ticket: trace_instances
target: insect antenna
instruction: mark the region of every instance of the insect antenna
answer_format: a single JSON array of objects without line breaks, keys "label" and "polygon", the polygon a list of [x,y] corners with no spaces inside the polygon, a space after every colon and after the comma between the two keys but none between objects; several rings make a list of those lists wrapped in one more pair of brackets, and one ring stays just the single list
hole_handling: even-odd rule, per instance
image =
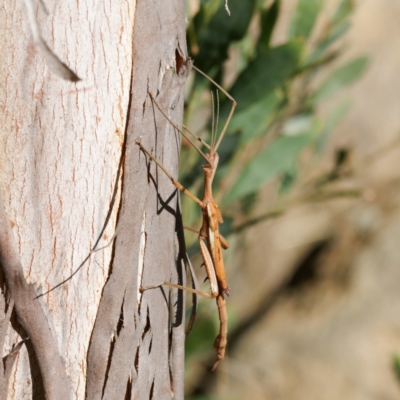
[{"label": "insect antenna", "polygon": [[215,144],[216,136],[218,131],[219,115],[219,92],[220,91],[216,90],[216,122],[215,126],[214,139],[213,148],[215,148]]},{"label": "insect antenna", "polygon": [[210,153],[212,154],[214,153],[215,143],[215,112],[214,97],[213,93],[211,90],[212,108],[212,121],[211,132],[211,136]]},{"label": "insect antenna", "polygon": [[[183,135],[191,144],[202,157],[206,160],[208,160],[207,156],[205,155],[197,145],[197,144],[193,142],[187,134],[182,130],[172,121],[169,118],[158,104],[151,93],[149,91],[149,95],[152,101],[156,106],[159,110],[175,129]],[[185,130],[204,145],[209,148],[208,144],[203,141],[202,139],[198,137],[192,132],[190,130],[183,126],[184,130]]]}]

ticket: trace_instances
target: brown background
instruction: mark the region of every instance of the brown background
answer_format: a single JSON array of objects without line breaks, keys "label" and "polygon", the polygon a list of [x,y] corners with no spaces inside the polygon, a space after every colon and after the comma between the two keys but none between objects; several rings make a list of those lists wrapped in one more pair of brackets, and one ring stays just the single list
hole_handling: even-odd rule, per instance
[{"label": "brown background", "polygon": [[[396,379],[392,364],[393,354],[400,354],[400,147],[396,141],[400,133],[400,3],[392,0],[366,0],[357,2],[352,28],[345,40],[346,52],[334,65],[340,65],[352,58],[365,54],[370,56],[370,65],[363,77],[343,93],[322,104],[320,111],[322,118],[336,104],[344,98],[352,100],[352,108],[331,138],[323,158],[301,178],[304,184],[329,172],[333,165],[334,155],[338,148],[346,149],[350,156],[344,168],[344,176],[333,186],[338,189],[357,189],[360,193],[357,197],[291,207],[283,217],[257,225],[235,242],[241,250],[240,260],[229,253],[227,257],[232,266],[230,279],[233,296],[229,300],[232,317],[244,315],[255,307],[261,307],[270,301],[271,305],[238,341],[230,358],[223,364],[217,382],[219,395],[237,399],[334,400],[400,399],[400,384]],[[291,11],[296,1],[283,1],[284,10],[274,39],[277,44],[283,41]],[[259,205],[261,211],[269,207],[266,201]]]}]

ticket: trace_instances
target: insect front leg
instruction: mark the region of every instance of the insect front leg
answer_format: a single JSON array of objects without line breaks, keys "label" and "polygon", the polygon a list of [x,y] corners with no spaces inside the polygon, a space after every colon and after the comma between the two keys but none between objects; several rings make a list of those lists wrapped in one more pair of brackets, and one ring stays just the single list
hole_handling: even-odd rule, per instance
[{"label": "insect front leg", "polygon": [[207,276],[210,282],[211,290],[211,294],[214,299],[219,293],[219,288],[217,279],[215,271],[215,267],[211,255],[203,238],[199,235],[198,240],[202,258],[206,269]]},{"label": "insect front leg", "polygon": [[203,205],[203,202],[194,195],[182,185],[179,181],[175,180],[172,176],[162,164],[162,163],[155,158],[142,144],[140,140],[136,140],[136,143],[144,153],[160,167],[165,174],[170,180],[175,187],[183,193],[194,201],[201,206]]}]

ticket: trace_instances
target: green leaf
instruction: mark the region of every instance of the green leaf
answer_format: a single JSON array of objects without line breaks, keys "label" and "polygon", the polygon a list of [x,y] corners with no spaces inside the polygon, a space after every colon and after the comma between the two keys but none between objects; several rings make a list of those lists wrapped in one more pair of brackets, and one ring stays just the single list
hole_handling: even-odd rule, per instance
[{"label": "green leaf", "polygon": [[235,184],[225,199],[225,205],[239,198],[254,192],[258,191],[261,186],[275,177],[282,174],[291,169],[301,151],[309,144],[311,139],[310,135],[301,135],[293,137],[282,136],[276,140],[273,144],[254,157],[252,160],[243,170]]},{"label": "green leaf", "polygon": [[332,20],[332,24],[334,25],[338,25],[342,23],[344,21],[350,16],[354,9],[354,0],[343,0],[339,5],[336,11]]},{"label": "green leaf", "polygon": [[307,61],[306,66],[315,62],[322,57],[328,48],[348,31],[350,27],[350,23],[344,23],[339,25],[336,29],[332,30],[326,39],[321,42],[315,49]]},{"label": "green leaf", "polygon": [[296,136],[307,133],[314,132],[314,125],[315,120],[312,114],[299,114],[293,116],[285,122],[282,131],[286,136]]},{"label": "green leaf", "polygon": [[325,125],[320,137],[317,142],[316,146],[318,151],[321,151],[327,139],[342,120],[350,108],[352,103],[348,100],[345,100],[337,105],[330,113],[326,119]]},{"label": "green leaf", "polygon": [[271,92],[278,88],[283,86],[286,81],[296,70],[300,62],[301,55],[303,50],[303,42],[295,40],[286,44],[270,49],[260,49],[256,58],[241,74],[238,78],[230,91],[232,95],[238,103],[237,112],[238,112],[251,105],[270,95]]},{"label": "green leaf", "polygon": [[393,369],[395,373],[397,379],[400,383],[400,357],[398,355],[394,355],[393,358],[392,363]]},{"label": "green leaf", "polygon": [[335,94],[343,88],[347,86],[352,83],[360,77],[365,70],[368,62],[368,57],[364,56],[358,58],[339,68],[332,73],[323,83],[320,87],[314,94],[313,99],[315,101],[319,101],[327,98]]},{"label": "green leaf", "polygon": [[290,37],[293,38],[297,37],[308,38],[310,35],[314,26],[317,17],[322,7],[323,3],[321,0],[299,0],[297,7],[292,18],[290,27],[289,32]]},{"label": "green leaf", "polygon": [[327,36],[315,49],[309,58],[306,64],[311,64],[315,62],[323,56],[327,49],[348,31],[351,25],[348,20],[353,11],[354,7],[352,0],[343,0],[339,5],[331,21],[331,27],[327,34]]},{"label": "green leaf", "polygon": [[264,134],[268,126],[282,101],[282,96],[276,90],[262,99],[235,113],[229,126],[229,131],[238,131],[242,133],[241,137],[240,146]]},{"label": "green leaf", "polygon": [[263,47],[268,48],[270,43],[271,36],[277,20],[279,13],[280,4],[280,0],[275,0],[269,8],[262,11],[261,14],[261,18],[260,22],[261,28],[261,32],[258,44]]},{"label": "green leaf", "polygon": [[217,11],[210,19],[206,21],[201,9],[194,19],[194,28],[197,36],[199,53],[195,58],[195,65],[207,74],[213,68],[219,68],[228,56],[228,47],[235,41],[239,41],[245,36],[252,17],[254,13],[256,0],[229,0],[229,7],[231,11],[231,16],[228,16],[224,6],[224,1],[221,6]]}]

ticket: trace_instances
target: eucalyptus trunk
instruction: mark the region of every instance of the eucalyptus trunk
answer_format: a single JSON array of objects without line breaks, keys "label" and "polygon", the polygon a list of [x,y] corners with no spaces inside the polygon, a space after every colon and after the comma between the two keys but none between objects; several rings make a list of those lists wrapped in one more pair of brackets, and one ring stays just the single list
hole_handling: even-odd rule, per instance
[{"label": "eucalyptus trunk", "polygon": [[[40,33],[39,37],[28,17],[31,1],[19,2],[5,0],[0,10],[2,31],[0,37],[1,61],[0,208],[0,341],[4,359],[0,366],[0,399],[153,399],[183,398],[184,338],[184,294],[165,287],[141,293],[140,286],[154,285],[165,280],[184,283],[185,252],[180,223],[179,197],[173,185],[140,150],[136,143],[137,138],[164,163],[173,176],[177,176],[180,136],[153,104],[147,91],[152,92],[160,106],[176,124],[181,125],[183,106],[183,87],[190,68],[186,50],[184,4],[182,0],[80,2],[69,0],[32,7]],[[75,73],[61,78],[45,53],[50,50]]]}]

